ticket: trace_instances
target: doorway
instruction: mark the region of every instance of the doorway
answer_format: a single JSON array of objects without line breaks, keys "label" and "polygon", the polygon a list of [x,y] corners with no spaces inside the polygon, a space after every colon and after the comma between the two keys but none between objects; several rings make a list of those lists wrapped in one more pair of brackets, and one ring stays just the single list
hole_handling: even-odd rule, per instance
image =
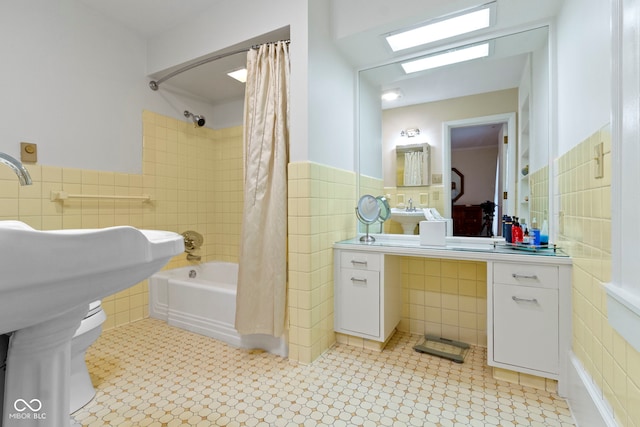
[{"label": "doorway", "polygon": [[[444,175],[449,178],[445,187],[445,199],[451,201],[448,216],[454,218],[453,235],[484,237],[501,234],[500,219],[503,214],[512,211],[511,201],[509,197],[509,190],[515,186],[515,112],[501,115],[479,117],[444,123],[443,157],[448,154],[448,159],[443,159]],[[464,181],[463,195],[459,195],[459,189],[453,190],[453,181],[458,181],[461,174]],[[456,180],[452,180],[451,170],[456,170]]]}]

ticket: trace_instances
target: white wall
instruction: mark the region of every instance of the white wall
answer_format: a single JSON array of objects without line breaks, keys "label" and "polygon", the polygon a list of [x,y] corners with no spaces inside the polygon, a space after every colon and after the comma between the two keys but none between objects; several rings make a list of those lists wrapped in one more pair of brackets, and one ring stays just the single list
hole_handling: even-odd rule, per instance
[{"label": "white wall", "polygon": [[39,164],[136,173],[141,171],[142,111],[144,107],[144,94],[148,89],[144,75],[145,65],[145,42],[132,32],[105,19],[73,0],[27,0],[18,2],[0,1],[0,55],[2,62],[0,73],[0,151],[19,157],[19,142],[26,141],[38,144]]},{"label": "white wall", "polygon": [[[258,0],[236,0],[232,2],[220,2],[194,20],[174,28],[149,41],[148,50],[147,73],[153,74],[244,42],[255,37],[290,25],[291,52],[290,129],[290,161],[308,160],[309,155],[308,128],[309,124],[308,103],[308,37],[308,0],[271,0],[267,2]],[[224,123],[233,123],[237,120],[240,107],[236,104],[222,107],[230,116]],[[225,115],[218,110],[212,117]]]},{"label": "white wall", "polygon": [[531,144],[529,164],[532,171],[536,171],[549,164],[550,124],[549,116],[550,112],[549,81],[549,49],[548,44],[532,54],[532,107],[531,105],[532,124],[530,144]]},{"label": "white wall", "polygon": [[205,101],[171,90],[170,83],[163,85],[163,91],[150,91],[147,74],[185,62],[262,34],[291,24],[292,52],[291,100],[292,104],[292,160],[308,159],[307,9],[305,0],[281,0],[268,2],[241,0],[247,7],[239,7],[240,0],[228,5],[222,2],[211,11],[148,42],[132,31],[100,15],[77,0],[27,0],[19,2],[0,2],[0,49],[3,65],[0,69],[0,116],[4,122],[0,129],[0,150],[18,158],[20,141],[37,142],[39,151],[38,164],[140,174],[142,162],[142,111],[146,109],[183,120],[182,112],[186,109],[205,115],[208,127],[216,128],[240,125],[242,121],[242,99],[213,107]]},{"label": "white wall", "polygon": [[332,37],[330,3],[323,1],[309,1],[309,49],[308,84],[308,112],[309,118],[308,139],[308,160],[346,170],[354,170],[355,83],[355,70],[340,56]]},{"label": "white wall", "polygon": [[557,20],[557,52],[558,132],[558,155],[565,153],[606,124],[610,122],[611,100],[611,70],[610,2],[599,0],[566,0]]},{"label": "white wall", "polygon": [[495,146],[472,149],[451,150],[451,165],[464,175],[464,194],[454,203],[458,205],[473,204],[480,204],[488,201],[495,201],[496,171],[499,146],[496,144]]},{"label": "white wall", "polygon": [[382,163],[384,158],[396,156],[393,151],[386,155],[383,153],[382,134],[382,112],[379,88],[369,83],[366,78],[361,78],[359,82],[359,133],[358,137],[361,142],[358,147],[359,151],[356,155],[358,156],[359,172],[363,175],[383,180],[383,170]]}]

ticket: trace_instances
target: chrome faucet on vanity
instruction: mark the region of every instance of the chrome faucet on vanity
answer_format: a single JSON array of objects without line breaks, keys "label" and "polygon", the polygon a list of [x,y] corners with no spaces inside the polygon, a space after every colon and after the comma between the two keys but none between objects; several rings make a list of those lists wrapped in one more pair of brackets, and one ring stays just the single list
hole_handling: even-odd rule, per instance
[{"label": "chrome faucet on vanity", "polygon": [[0,163],[4,164],[11,168],[15,172],[19,179],[20,185],[32,185],[32,180],[28,171],[22,164],[21,162],[9,155],[2,152],[0,152]]},{"label": "chrome faucet on vanity", "polygon": [[413,202],[412,198],[409,198],[408,201],[408,206],[406,207],[406,211],[409,212],[414,212],[417,210],[415,206],[413,206]]}]

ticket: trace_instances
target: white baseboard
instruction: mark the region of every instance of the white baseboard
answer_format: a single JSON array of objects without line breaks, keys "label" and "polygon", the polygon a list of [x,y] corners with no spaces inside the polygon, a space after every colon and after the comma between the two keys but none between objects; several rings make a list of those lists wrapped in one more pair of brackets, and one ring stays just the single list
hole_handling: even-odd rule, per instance
[{"label": "white baseboard", "polygon": [[619,427],[614,419],[612,411],[608,403],[604,400],[602,391],[594,384],[589,375],[584,369],[581,363],[572,352],[570,356],[569,373],[569,381],[567,397],[573,416],[579,427]]}]

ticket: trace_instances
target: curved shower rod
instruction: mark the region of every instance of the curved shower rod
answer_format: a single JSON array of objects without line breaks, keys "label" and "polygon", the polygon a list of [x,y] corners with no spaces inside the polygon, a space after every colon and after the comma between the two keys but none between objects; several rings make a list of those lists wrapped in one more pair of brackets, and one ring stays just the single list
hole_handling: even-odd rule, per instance
[{"label": "curved shower rod", "polygon": [[[187,65],[164,76],[156,80],[149,81],[149,86],[152,90],[157,91],[161,83],[181,73],[213,61],[224,58],[230,56],[242,53],[247,52],[252,49],[256,49],[260,47],[260,45],[253,45],[253,46],[217,55],[212,57],[206,58],[191,64]],[[266,44],[277,43],[275,42],[264,43]],[[284,42],[289,42],[289,40],[284,40]]]}]

